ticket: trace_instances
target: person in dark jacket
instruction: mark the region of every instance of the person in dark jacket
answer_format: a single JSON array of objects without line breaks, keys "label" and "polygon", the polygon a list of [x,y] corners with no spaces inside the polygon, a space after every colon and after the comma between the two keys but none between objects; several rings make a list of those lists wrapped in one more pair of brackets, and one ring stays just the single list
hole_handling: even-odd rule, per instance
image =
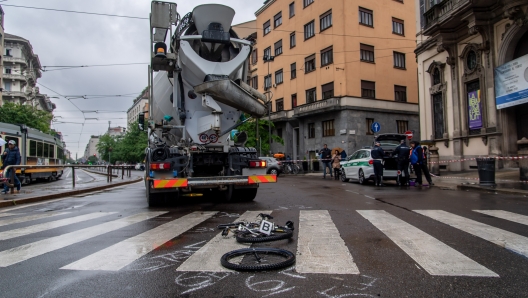
[{"label": "person in dark jacket", "polygon": [[324,174],[323,179],[326,179],[326,169],[327,167],[330,171],[331,178],[332,176],[333,178],[332,167],[331,169],[332,155],[331,151],[327,146],[327,144],[324,144],[324,148],[320,151],[323,164],[323,172]]},{"label": "person in dark jacket", "polygon": [[384,151],[381,147],[381,145],[379,142],[375,142],[375,146],[374,147],[371,151],[371,156],[373,160],[374,172],[375,178],[375,182],[376,186],[383,186],[383,181],[382,183],[383,175],[383,165]]},{"label": "person in dark jacket", "polygon": [[396,148],[393,153],[393,155],[396,159],[397,163],[398,176],[397,177],[397,185],[404,186],[408,184],[409,176],[409,157],[411,148],[407,145],[405,139],[403,139],[400,144]]},{"label": "person in dark jacket", "polygon": [[421,165],[421,169],[424,175],[430,186],[434,185],[434,182],[433,184],[432,179],[428,169],[427,160],[427,147],[424,147],[422,148],[423,152],[423,164]]},{"label": "person in dark jacket", "polygon": [[411,141],[410,161],[412,166],[414,170],[417,177],[416,180],[415,186],[421,186],[422,184],[422,171],[421,169],[424,162],[423,157],[423,150],[419,142],[415,141]]},{"label": "person in dark jacket", "polygon": [[[19,149],[16,145],[15,141],[11,140],[8,143],[8,149],[7,147],[2,156],[3,160],[3,164],[2,169],[4,169],[10,165],[20,165],[21,161],[21,157]],[[21,185],[19,179],[15,174],[15,186],[17,187],[17,191],[20,191]],[[1,192],[5,194],[9,191],[9,186],[4,182],[4,190]],[[12,170],[14,169],[9,169],[6,174],[6,178],[9,178]]]}]

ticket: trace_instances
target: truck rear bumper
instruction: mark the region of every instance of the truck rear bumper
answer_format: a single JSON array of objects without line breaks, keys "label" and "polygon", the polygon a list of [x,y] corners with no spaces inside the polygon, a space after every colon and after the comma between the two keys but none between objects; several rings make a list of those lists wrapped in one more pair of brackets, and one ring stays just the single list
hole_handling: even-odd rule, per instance
[{"label": "truck rear bumper", "polygon": [[248,176],[236,176],[214,177],[201,177],[185,178],[163,179],[158,179],[146,178],[149,180],[153,181],[152,185],[154,189],[181,188],[192,188],[217,187],[231,185],[253,185],[263,183],[277,183],[277,175],[250,175]]}]

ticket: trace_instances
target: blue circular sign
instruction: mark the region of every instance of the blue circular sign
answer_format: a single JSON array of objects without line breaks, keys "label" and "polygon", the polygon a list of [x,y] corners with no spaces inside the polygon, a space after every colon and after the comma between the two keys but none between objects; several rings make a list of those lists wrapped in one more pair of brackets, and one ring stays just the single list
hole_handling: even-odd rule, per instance
[{"label": "blue circular sign", "polygon": [[381,128],[381,126],[378,122],[374,122],[373,124],[372,122],[371,129],[374,133],[375,133],[379,132]]}]

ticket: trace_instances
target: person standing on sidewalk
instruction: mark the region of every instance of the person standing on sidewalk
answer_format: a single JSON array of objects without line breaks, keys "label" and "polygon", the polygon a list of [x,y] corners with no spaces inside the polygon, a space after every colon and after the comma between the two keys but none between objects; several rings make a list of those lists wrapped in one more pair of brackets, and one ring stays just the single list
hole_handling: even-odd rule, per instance
[{"label": "person standing on sidewalk", "polygon": [[371,152],[371,156],[373,160],[374,172],[375,178],[375,182],[376,186],[384,186],[382,181],[383,179],[383,165],[384,151],[381,147],[379,142],[375,142],[375,145]]},{"label": "person standing on sidewalk", "polygon": [[406,144],[406,140],[404,138],[396,148],[393,153],[393,156],[396,156],[398,174],[397,179],[397,184],[400,186],[404,186],[408,184],[409,176],[409,155],[411,148]]},{"label": "person standing on sidewalk", "polygon": [[[8,143],[8,149],[7,147],[2,156],[3,162],[2,170],[11,165],[20,165],[21,159],[20,151],[16,144],[14,140],[10,140]],[[19,192],[21,187],[21,183],[16,175],[16,169],[9,169],[6,174],[6,178],[10,179],[11,171],[15,171],[15,177],[14,175],[15,182],[14,184],[17,188],[17,192]],[[1,192],[6,195],[9,190],[8,183],[4,183],[4,190]]]},{"label": "person standing on sidewalk", "polygon": [[335,152],[332,158],[332,168],[333,166],[335,180],[337,180],[339,179],[340,163],[341,159],[341,155],[338,150],[335,150]]},{"label": "person standing on sidewalk", "polygon": [[324,176],[323,174],[323,179],[326,179],[326,169],[328,168],[330,171],[331,178],[332,176],[333,178],[332,169],[330,165],[332,158],[331,151],[332,150],[328,149],[327,144],[324,144],[324,148],[321,151],[321,157],[323,164],[323,170]]},{"label": "person standing on sidewalk", "polygon": [[428,169],[427,154],[427,147],[423,147],[422,149],[423,151],[423,162],[421,166],[421,169],[424,175],[430,186],[433,186],[434,184],[432,181],[432,179]]},{"label": "person standing on sidewalk", "polygon": [[416,180],[415,186],[421,186],[422,184],[422,165],[424,161],[423,158],[423,150],[419,142],[415,141],[411,141],[410,161],[412,166],[414,170],[417,177]]}]

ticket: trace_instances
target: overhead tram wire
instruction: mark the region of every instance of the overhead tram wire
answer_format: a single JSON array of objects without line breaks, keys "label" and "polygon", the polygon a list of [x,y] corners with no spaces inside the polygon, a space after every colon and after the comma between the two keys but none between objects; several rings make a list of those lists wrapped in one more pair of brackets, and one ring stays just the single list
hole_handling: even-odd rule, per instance
[{"label": "overhead tram wire", "polygon": [[86,123],[86,118],[82,112],[82,110],[70,100],[66,97],[53,90],[48,87],[45,86],[38,82],[36,83],[43,87],[66,99],[79,110],[82,114],[84,121],[82,125],[81,132],[80,131],[78,142],[78,146],[80,145],[80,141],[84,127],[85,121]]},{"label": "overhead tram wire", "polygon": [[[128,16],[122,15],[117,15],[97,13],[77,11],[64,10],[48,8],[44,8],[25,6],[2,4],[3,6],[7,6],[21,8],[38,9],[43,10],[63,12],[72,13],[85,14],[103,16],[117,17],[134,19],[149,20],[149,18],[143,17]],[[356,37],[360,38],[381,39],[385,39],[405,41],[412,41],[416,42],[416,39],[398,38],[381,37],[371,36],[363,36],[343,34],[338,34],[326,33],[319,32],[315,34],[327,35],[345,37]],[[295,31],[280,29],[272,29],[275,31],[302,33],[304,34],[304,31],[299,31],[293,30]],[[242,26],[238,28],[253,29],[259,30],[258,28],[250,27],[244,27]]]},{"label": "overhead tram wire", "polygon": [[[45,72],[49,72],[62,70],[66,70],[82,68],[97,67],[102,67],[119,66],[123,66],[144,65],[148,65],[149,63],[140,62],[142,63],[137,62],[139,63],[129,63],[113,64],[93,65],[89,65],[69,66],[42,66],[41,71]],[[48,68],[58,68],[56,69],[46,69]]]},{"label": "overhead tram wire", "polygon": [[61,12],[84,14],[102,16],[118,17],[123,18],[138,19],[145,20],[149,20],[149,18],[143,17],[128,16],[122,15],[118,15],[99,13],[88,12],[80,11],[76,11],[57,9],[47,8],[37,7],[25,6],[6,4],[2,4],[2,7],[3,6],[32,9],[43,10]]}]

